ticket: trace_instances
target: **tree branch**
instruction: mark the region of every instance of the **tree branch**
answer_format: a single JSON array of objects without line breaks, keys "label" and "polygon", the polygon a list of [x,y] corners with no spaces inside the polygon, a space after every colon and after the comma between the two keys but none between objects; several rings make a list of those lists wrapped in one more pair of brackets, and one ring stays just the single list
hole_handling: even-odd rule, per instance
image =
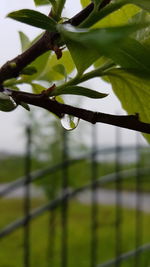
[{"label": "tree branch", "polygon": [[16,103],[25,102],[25,103],[40,107],[49,111],[53,113],[59,117],[60,118],[62,118],[64,114],[68,114],[89,122],[94,124],[98,122],[99,122],[112,125],[117,126],[124,128],[142,132],[145,133],[150,134],[150,124],[146,123],[140,121],[138,115],[128,115],[130,116],[122,115],[123,116],[107,114],[99,112],[95,112],[88,110],[60,103],[55,100],[49,98],[45,93],[37,94],[28,93],[20,91],[15,91],[8,89],[6,90],[10,92],[11,97],[13,98]]},{"label": "tree branch", "polygon": [[[38,94],[33,94],[20,91],[15,91],[7,89],[14,100],[18,105],[22,102],[43,108],[55,114],[60,118],[62,118],[64,114],[69,114],[89,122],[94,123],[100,122],[121,127],[150,134],[150,124],[144,123],[140,121],[137,115],[123,116],[119,116],[96,112],[75,107],[60,103],[50,98],[44,93]],[[49,50],[54,50],[55,52],[57,47],[58,49],[60,45],[60,37],[58,33],[51,33],[46,31],[40,39],[26,51],[20,55],[9,61],[0,68],[0,91],[4,91],[2,85],[5,80],[12,78],[17,77],[21,71],[23,69],[29,64],[35,60],[35,59]],[[84,9],[66,22],[74,26],[80,25],[90,14],[93,10],[94,6],[93,2]],[[111,0],[104,0],[100,5],[99,9],[101,9],[111,2]]]},{"label": "tree branch", "polygon": [[[33,62],[36,58],[48,51],[51,50],[56,51],[55,47],[60,45],[59,42],[60,38],[59,33],[50,32],[46,31],[40,39],[28,49],[23,53],[19,55],[13,59],[5,63],[0,69],[0,84],[2,85],[5,80],[10,79],[16,77],[18,77],[20,72],[28,65]],[[77,26],[83,22],[90,14],[93,10],[94,9],[94,5],[95,4],[91,3],[81,11],[73,17],[66,22],[69,23],[74,26]],[[100,9],[101,9],[108,4],[112,0],[105,0],[100,4]],[[50,16],[51,12],[49,15]]]},{"label": "tree branch", "polygon": [[53,33],[45,32],[41,38],[34,44],[28,49],[20,55],[19,55],[10,61],[9,61],[1,67],[0,72],[0,84],[2,84],[5,80],[19,76],[20,71],[25,68],[28,64],[32,63],[35,59],[49,50],[54,50],[54,46],[56,41],[58,37],[58,35],[57,33]]},{"label": "tree branch", "polygon": [[[40,39],[28,49],[24,52],[13,59],[5,63],[0,69],[0,84],[2,85],[4,81],[11,78],[18,77],[21,70],[31,63],[38,57],[46,52],[50,50],[52,50],[56,51],[55,48],[61,44],[59,44],[60,38],[59,33],[50,32],[46,31]],[[71,19],[70,19],[66,22],[69,23],[74,26],[78,25],[87,18],[92,11],[94,6],[92,2],[91,4],[84,9]]]}]

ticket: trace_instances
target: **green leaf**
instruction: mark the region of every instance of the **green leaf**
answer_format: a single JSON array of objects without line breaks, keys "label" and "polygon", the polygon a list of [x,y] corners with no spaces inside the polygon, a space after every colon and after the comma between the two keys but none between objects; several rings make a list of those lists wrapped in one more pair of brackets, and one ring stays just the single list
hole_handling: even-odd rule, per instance
[{"label": "green leaf", "polygon": [[[108,58],[107,58],[103,56],[99,58],[94,64],[94,68],[96,69],[105,64],[108,62]],[[109,83],[109,80],[107,76],[101,76],[100,79],[102,79],[107,82]]]},{"label": "green leaf", "polygon": [[73,27],[69,28],[65,26],[62,32],[66,39],[71,40],[77,42],[86,48],[90,49],[99,53],[99,56],[104,56],[113,60],[117,64],[123,67],[123,68],[127,68],[134,72],[134,73],[138,72],[138,76],[141,71],[141,75],[145,74],[146,75],[150,75],[150,54],[148,50],[141,44],[137,41],[133,39],[126,37],[131,33],[138,29],[138,27],[142,27],[142,25],[138,25],[134,24],[135,25],[130,25],[117,27],[113,27],[101,29],[96,29],[87,31],[85,30],[77,30]]},{"label": "green leaf", "polygon": [[56,5],[56,14],[59,18],[60,17],[63,9],[66,2],[66,0],[57,0]]},{"label": "green leaf", "polygon": [[140,10],[141,9],[136,6],[131,4],[127,4],[129,5],[126,5],[114,12],[102,19],[92,26],[92,28],[106,27],[119,26],[127,24],[128,21],[136,14],[140,11]]},{"label": "green leaf", "polygon": [[20,105],[25,109],[28,111],[30,111],[30,108],[28,104],[23,102],[20,102]]},{"label": "green leaf", "polygon": [[90,0],[80,0],[80,2],[83,8],[89,5],[91,2]]},{"label": "green leaf", "polygon": [[118,47],[112,47],[112,49],[108,51],[105,51],[105,55],[109,57],[114,60],[115,63],[120,65],[122,67],[127,69],[135,74],[149,77],[150,75],[150,53],[148,49],[147,49],[141,44],[137,41],[133,39],[127,37],[123,44],[118,45]]},{"label": "green leaf", "polygon": [[64,76],[65,80],[67,79],[67,73],[65,68],[64,65],[60,64],[56,64],[58,65],[54,65],[53,70],[57,72],[63,76]]},{"label": "green leaf", "polygon": [[7,95],[3,93],[0,93],[0,110],[5,112],[9,112],[15,109],[17,106],[12,99],[12,98]]},{"label": "green leaf", "polygon": [[148,0],[125,0],[126,3],[131,3],[138,6],[143,9],[148,11],[149,13],[150,11],[150,1]]},{"label": "green leaf", "polygon": [[43,29],[50,31],[54,31],[56,26],[56,22],[51,18],[37,11],[28,9],[21,9],[23,10],[16,11],[8,14],[7,17],[11,18],[20,22],[26,23],[26,24],[30,25]]},{"label": "green leaf", "polygon": [[148,0],[118,0],[113,2],[108,5],[107,5],[102,9],[99,11],[93,11],[89,17],[82,23],[81,22],[80,27],[89,27],[93,25],[107,16],[120,9],[124,6],[128,4],[133,4],[139,7],[144,9],[145,10],[150,11],[150,1]]},{"label": "green leaf", "polygon": [[62,97],[60,96],[56,96],[55,98],[57,102],[64,104],[64,101]]},{"label": "green leaf", "polygon": [[32,66],[29,66],[25,68],[21,71],[21,73],[19,74],[32,75],[36,73],[37,73],[37,72],[36,68]]},{"label": "green leaf", "polygon": [[50,4],[52,2],[49,0],[34,0],[35,5],[38,6]]},{"label": "green leaf", "polygon": [[25,81],[25,82],[29,83],[33,81],[34,80],[41,80],[41,74],[46,67],[48,61],[50,56],[51,52],[46,52],[46,53],[37,58],[34,62],[29,65],[37,70],[37,72],[32,75],[24,77]]},{"label": "green leaf", "polygon": [[19,35],[21,44],[22,52],[23,52],[29,47],[30,43],[30,41],[27,35],[26,36],[23,32],[19,31]]},{"label": "green leaf", "polygon": [[[119,69],[114,69],[107,72],[107,73],[115,93],[121,102],[123,107],[127,112],[129,114],[139,114],[139,117],[141,121],[148,123],[150,123],[150,80],[145,79],[143,78],[137,77],[123,70]],[[148,141],[150,142],[150,135],[145,135]]]},{"label": "green leaf", "polygon": [[68,41],[66,37],[66,44],[71,54],[73,60],[75,64],[78,71],[79,76],[80,75],[100,57],[99,53],[96,51],[90,48],[88,48],[77,42],[73,41]]},{"label": "green leaf", "polygon": [[14,86],[16,84],[17,84],[18,81],[17,78],[12,78],[10,79],[9,79],[5,81],[4,81],[3,85],[5,86],[3,87],[7,87]]},{"label": "green leaf", "polygon": [[91,30],[83,29],[79,29],[75,27],[68,25],[60,25],[59,24],[58,29],[66,41],[71,41],[70,40],[78,43],[83,46],[91,49],[92,50],[97,49],[95,50],[100,51],[101,49],[105,50],[107,46],[110,50],[110,45],[115,44],[117,47],[118,42],[123,42],[126,37],[130,34],[136,31],[140,28],[142,28],[142,25],[132,24],[134,25],[126,25],[118,27],[112,27],[96,29],[89,29]]},{"label": "green leaf", "polygon": [[9,86],[9,88],[15,90],[15,91],[19,91],[20,90],[19,87],[18,87],[14,85],[15,86]]},{"label": "green leaf", "polygon": [[46,88],[45,87],[41,85],[36,83],[32,83],[31,86],[32,86],[32,90],[35,94],[39,94],[43,91],[48,89]]},{"label": "green leaf", "polygon": [[[50,82],[56,81],[58,80],[62,80],[63,78],[62,74],[61,74],[56,71],[55,70],[54,65],[55,67],[58,63],[58,61],[55,54],[54,54],[50,56],[47,61],[47,64],[45,64],[45,68],[43,68],[43,71],[39,77],[40,80],[44,80]],[[70,51],[63,51],[63,55],[62,58],[59,59],[59,64],[63,65],[66,71],[67,75],[71,73],[74,69],[75,67],[73,61],[69,52]]]},{"label": "green leaf", "polygon": [[104,0],[93,0],[95,6],[97,7],[98,6],[99,7],[103,1]]},{"label": "green leaf", "polygon": [[140,42],[146,47],[149,49],[150,45],[150,13],[147,12],[143,10],[138,13],[131,19],[131,23],[140,23],[142,24],[144,22],[148,22],[149,24],[149,26],[143,29],[139,29],[136,33],[133,34],[133,36],[136,40]]},{"label": "green leaf", "polygon": [[107,16],[115,11],[119,9],[123,6],[125,5],[124,0],[118,0],[118,1],[111,3],[99,11],[98,10],[94,10],[89,16],[88,18],[83,21],[80,25],[81,28],[87,27],[87,28],[93,25]]},{"label": "green leaf", "polygon": [[52,94],[55,96],[63,94],[69,94],[85,96],[90,98],[94,98],[98,99],[99,98],[103,98],[107,96],[108,96],[108,94],[100,93],[101,92],[91,90],[91,89],[79,86],[68,86],[61,88],[61,87],[55,90],[54,90]]},{"label": "green leaf", "polygon": [[84,29],[80,29],[67,25],[59,26],[58,29],[61,33],[69,49],[77,67],[79,73],[81,73],[95,61],[100,57],[103,56],[109,57],[114,60],[113,52],[117,52],[121,42],[122,44],[128,35],[132,33],[136,30],[141,26],[133,24],[135,25],[128,25],[117,27],[104,28],[88,30]]}]

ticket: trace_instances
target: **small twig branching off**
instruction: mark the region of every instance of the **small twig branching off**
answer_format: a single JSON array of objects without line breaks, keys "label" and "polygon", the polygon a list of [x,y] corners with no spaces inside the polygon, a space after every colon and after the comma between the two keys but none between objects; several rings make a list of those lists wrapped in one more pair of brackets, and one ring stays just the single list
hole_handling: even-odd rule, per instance
[{"label": "small twig branching off", "polygon": [[[4,64],[0,69],[0,91],[5,93],[5,90],[9,91],[10,96],[14,99],[14,101],[18,104],[22,102],[43,108],[55,114],[60,118],[62,118],[64,114],[69,114],[94,124],[100,122],[121,127],[138,131],[145,133],[150,133],[150,124],[144,123],[140,121],[138,115],[120,116],[101,113],[75,107],[57,102],[55,99],[51,98],[46,94],[42,93],[38,94],[27,93],[22,91],[16,91],[9,89],[4,88],[3,85],[4,81],[11,78],[18,77],[21,71],[28,65],[41,55],[50,50],[52,50],[56,53],[57,57],[61,56],[59,49],[61,45],[59,33],[51,32],[46,31],[40,39],[28,49],[24,52],[13,59]],[[74,26],[79,26],[90,14],[94,8],[94,4],[92,3],[85,8],[80,12],[66,22]],[[111,0],[104,0],[100,5],[99,9],[101,9],[111,2]]]}]

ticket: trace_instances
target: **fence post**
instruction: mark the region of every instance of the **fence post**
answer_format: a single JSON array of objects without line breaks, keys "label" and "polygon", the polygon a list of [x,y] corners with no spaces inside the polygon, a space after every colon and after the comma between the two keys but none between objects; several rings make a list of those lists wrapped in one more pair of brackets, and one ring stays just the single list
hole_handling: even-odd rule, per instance
[{"label": "fence post", "polygon": [[24,233],[24,267],[30,267],[30,207],[31,205],[30,184],[31,179],[30,175],[31,169],[31,128],[28,126],[26,129],[26,135],[27,141],[26,148],[25,167],[25,189],[24,194],[25,192],[24,201],[24,212],[25,216]]},{"label": "fence post", "polygon": [[98,207],[97,194],[98,194],[97,190],[97,186],[95,182],[98,177],[97,176],[97,163],[96,159],[97,155],[96,149],[97,151],[97,132],[96,125],[92,126],[92,145],[91,164],[91,185],[92,183],[91,190],[91,213],[91,267],[95,267],[97,262],[97,258],[98,240],[97,230],[98,228]]},{"label": "fence post", "polygon": [[67,134],[66,130],[63,129],[63,139],[62,158],[63,165],[62,172],[62,193],[65,194],[66,194],[66,196],[62,202],[61,209],[61,224],[62,228],[61,253],[61,267],[67,267],[68,265],[68,201],[67,197],[68,183],[68,151],[67,138]]},{"label": "fence post", "polygon": [[[115,224],[116,232],[116,259],[119,258],[122,252],[122,229],[121,225],[122,217],[122,208],[121,204],[122,200],[122,181],[120,173],[120,165],[121,147],[121,131],[119,127],[116,127],[116,152],[115,150],[116,155],[115,160],[116,184],[116,226]],[[115,266],[118,267],[121,265],[121,260],[117,260]]]},{"label": "fence post", "polygon": [[[141,178],[140,169],[141,161],[140,163],[141,158],[140,153],[141,155],[140,146],[139,135],[137,132],[136,145],[136,181],[136,210],[135,233],[135,247],[137,251],[140,245],[142,245],[142,233],[143,221],[141,208],[142,204],[142,200],[141,195],[142,191],[141,186]],[[140,252],[135,255],[135,267],[140,267]]]}]

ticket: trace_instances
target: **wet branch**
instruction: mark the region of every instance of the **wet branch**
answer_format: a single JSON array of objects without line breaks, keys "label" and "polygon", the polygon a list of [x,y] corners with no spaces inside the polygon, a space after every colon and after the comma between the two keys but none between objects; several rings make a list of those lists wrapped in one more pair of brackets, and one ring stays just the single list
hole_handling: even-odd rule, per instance
[{"label": "wet branch", "polygon": [[[10,79],[16,77],[18,77],[21,71],[27,66],[31,63],[37,58],[46,52],[50,50],[51,50],[55,51],[57,56],[56,47],[58,49],[60,45],[60,37],[58,32],[51,32],[45,31],[45,32],[41,38],[27,50],[13,59],[5,63],[0,69],[0,85],[2,85],[5,80]],[[90,14],[93,10],[95,4],[91,3],[81,11],[73,17],[66,22],[69,23],[74,26],[77,26],[85,20]],[[104,0],[101,5],[100,8],[101,9],[108,4],[112,0]]]},{"label": "wet branch", "polygon": [[9,90],[12,97],[16,103],[25,102],[25,103],[40,107],[49,111],[53,113],[59,117],[60,118],[62,118],[64,114],[68,114],[89,122],[94,124],[99,122],[116,126],[137,131],[150,134],[150,124],[145,123],[140,121],[138,115],[121,115],[123,116],[107,114],[99,112],[95,112],[88,110],[60,103],[55,100],[49,98],[46,94],[42,93],[40,94],[36,94],[28,93],[20,91],[15,91],[8,89]]},{"label": "wet branch", "polygon": [[[42,93],[40,94],[36,94],[28,93],[20,91],[15,91],[8,89],[12,97],[17,104],[22,102],[36,106],[47,110],[55,114],[60,118],[62,118],[64,114],[69,114],[94,124],[98,122],[104,123],[121,127],[150,134],[150,124],[144,123],[139,120],[138,115],[122,116],[112,115],[88,110],[71,106],[70,105],[62,104],[50,98],[46,95]],[[50,50],[54,50],[56,52],[56,56],[60,45],[60,38],[59,33],[55,32],[50,32],[52,33],[46,31],[40,39],[22,54],[7,62],[0,68],[0,91],[4,90],[2,86],[4,81],[11,78],[18,77],[21,71],[28,65],[41,55]],[[84,9],[76,15],[67,21],[72,25],[77,26],[81,24],[90,14],[93,10],[94,6],[93,2]],[[111,0],[104,0],[100,5],[99,9],[101,9],[111,2]]]},{"label": "wet branch", "polygon": [[[0,69],[0,85],[2,85],[5,80],[10,79],[16,77],[18,77],[20,73],[25,67],[31,63],[37,58],[46,52],[50,50],[52,50],[56,52],[56,47],[59,48],[60,44],[60,38],[59,33],[55,32],[51,32],[45,31],[45,32],[41,38],[27,50],[13,59],[5,63]],[[67,23],[69,23],[74,26],[78,25],[86,19],[92,11],[94,7],[93,3],[89,5],[75,16],[67,21]]]}]

